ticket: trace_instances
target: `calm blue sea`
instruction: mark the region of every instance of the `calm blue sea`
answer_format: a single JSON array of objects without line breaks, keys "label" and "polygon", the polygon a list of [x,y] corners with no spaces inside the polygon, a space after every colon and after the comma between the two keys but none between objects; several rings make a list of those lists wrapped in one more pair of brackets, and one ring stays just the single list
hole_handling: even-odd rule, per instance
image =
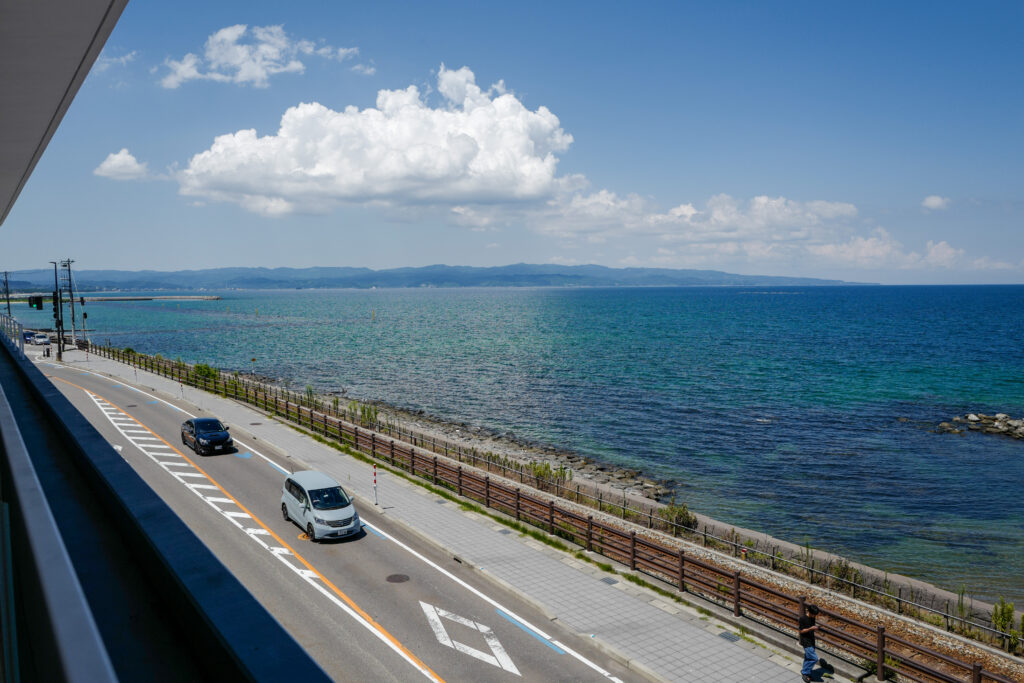
[{"label": "calm blue sea", "polygon": [[[300,390],[310,383],[322,391],[345,389],[350,397],[374,399],[552,444],[678,482],[680,499],[692,508],[727,522],[838,552],[873,566],[922,578],[955,591],[963,584],[979,599],[1007,598],[1024,605],[1024,441],[976,434],[933,434],[936,423],[970,411],[1024,415],[1024,286],[946,286],[934,287],[313,290],[216,292],[223,301],[88,303],[92,340],[279,378]],[[18,315],[28,324],[47,324],[47,312]]]}]

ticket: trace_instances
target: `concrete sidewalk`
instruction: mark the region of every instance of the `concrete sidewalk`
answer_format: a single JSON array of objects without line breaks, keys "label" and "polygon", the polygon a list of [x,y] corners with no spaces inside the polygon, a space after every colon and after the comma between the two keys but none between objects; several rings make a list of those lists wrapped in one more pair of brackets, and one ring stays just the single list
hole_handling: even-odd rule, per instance
[{"label": "concrete sidewalk", "polygon": [[[580,634],[592,637],[597,645],[639,673],[655,679],[674,681],[746,681],[764,683],[800,681],[800,658],[795,641],[789,653],[750,636],[740,637],[738,629],[613,575],[527,537],[522,537],[495,521],[460,508],[403,479],[378,470],[378,497],[383,513],[535,603],[542,611]],[[120,363],[77,351],[65,352],[64,365],[116,377],[152,391],[162,398],[188,402],[230,424],[237,435],[255,437],[254,444],[267,443],[296,460],[296,468],[310,467],[328,473],[372,506],[372,467],[313,440],[257,410]],[[42,361],[41,354],[27,348],[29,359]],[[701,605],[715,613],[722,612],[710,605]],[[606,563],[608,559],[594,555],[595,560]],[[835,674],[835,681],[851,680]]]}]

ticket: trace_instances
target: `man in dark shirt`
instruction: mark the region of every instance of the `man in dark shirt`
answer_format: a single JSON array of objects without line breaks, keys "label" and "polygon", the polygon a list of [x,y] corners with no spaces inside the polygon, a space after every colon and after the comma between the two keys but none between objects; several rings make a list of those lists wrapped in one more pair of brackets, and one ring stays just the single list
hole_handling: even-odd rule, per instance
[{"label": "man in dark shirt", "polygon": [[820,610],[816,605],[806,605],[806,615],[800,617],[798,622],[799,642],[804,649],[803,665],[801,670],[802,680],[806,683],[812,680],[810,675],[816,663],[820,660],[815,649],[816,645],[815,634],[819,627],[816,623],[816,616]]}]

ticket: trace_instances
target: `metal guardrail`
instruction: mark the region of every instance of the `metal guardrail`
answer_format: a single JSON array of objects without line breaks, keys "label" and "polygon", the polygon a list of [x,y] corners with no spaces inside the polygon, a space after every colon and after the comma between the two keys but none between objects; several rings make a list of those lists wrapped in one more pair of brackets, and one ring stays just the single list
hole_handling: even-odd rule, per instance
[{"label": "metal guardrail", "polygon": [[[460,462],[393,439],[281,397],[276,390],[236,377],[226,377],[215,371],[211,377],[198,374],[190,366],[105,347],[92,347],[93,352],[166,376],[188,385],[238,400],[275,414],[348,447],[515,518],[566,539],[645,574],[676,585],[678,589],[731,608],[735,616],[751,618],[776,629],[792,633],[803,610],[804,597],[787,594],[743,575],[740,571],[731,572],[686,555],[682,550],[578,513],[555,502],[462,467]],[[821,612],[829,621],[820,632],[822,643],[838,653],[874,663],[878,681],[891,674],[922,683],[1014,683],[1010,679],[985,669],[978,663],[966,662],[890,634],[881,626],[872,626],[827,610]]]},{"label": "metal guardrail", "polygon": [[8,316],[4,314],[0,314],[0,332],[6,339],[10,343],[11,343],[21,356],[24,357],[24,326],[12,317]]}]

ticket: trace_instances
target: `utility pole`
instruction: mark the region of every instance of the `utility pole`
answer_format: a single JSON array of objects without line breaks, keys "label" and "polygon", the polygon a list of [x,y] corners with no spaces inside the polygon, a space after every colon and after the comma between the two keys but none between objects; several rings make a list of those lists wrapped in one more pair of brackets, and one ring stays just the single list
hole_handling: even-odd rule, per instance
[{"label": "utility pole", "polygon": [[11,312],[10,297],[8,279],[8,271],[4,271],[4,287],[7,309],[7,313],[8,317],[11,317]]},{"label": "utility pole", "polygon": [[63,339],[62,301],[59,284],[58,275],[58,261],[50,261],[54,266],[55,289],[54,292],[54,311],[55,325],[57,332],[57,360],[62,362]]}]

